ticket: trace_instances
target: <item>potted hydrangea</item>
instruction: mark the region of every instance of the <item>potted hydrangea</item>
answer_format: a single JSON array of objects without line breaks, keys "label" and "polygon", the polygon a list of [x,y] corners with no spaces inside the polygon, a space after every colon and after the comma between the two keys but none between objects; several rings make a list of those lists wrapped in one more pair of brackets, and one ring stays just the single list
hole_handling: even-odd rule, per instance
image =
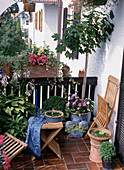
[{"label": "potted hydrangea", "polygon": [[89,122],[91,117],[91,112],[93,112],[94,105],[94,101],[93,101],[89,98],[85,98],[84,100],[80,99],[77,95],[77,91],[76,93],[71,95],[70,98],[70,99],[66,104],[66,113],[67,111],[70,115],[71,120],[73,120],[73,118],[77,118],[77,116],[80,120],[84,120],[88,122]]},{"label": "potted hydrangea", "polygon": [[80,119],[79,118],[75,118],[71,121],[67,121],[65,124],[65,130],[69,135],[71,137],[82,137],[84,133],[88,130],[88,123],[85,121],[80,121]]}]

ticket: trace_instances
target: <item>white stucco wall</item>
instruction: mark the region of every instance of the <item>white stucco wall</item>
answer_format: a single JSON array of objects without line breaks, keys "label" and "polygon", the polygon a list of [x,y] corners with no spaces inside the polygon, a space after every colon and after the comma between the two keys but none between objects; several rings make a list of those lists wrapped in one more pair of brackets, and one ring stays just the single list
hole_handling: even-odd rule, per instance
[{"label": "white stucco wall", "polygon": [[[87,76],[94,76],[98,77],[98,84],[96,88],[95,95],[95,102],[94,115],[96,115],[97,111],[97,94],[99,94],[104,97],[105,92],[107,83],[107,79],[109,75],[113,75],[114,76],[120,80],[121,76],[122,60],[123,55],[124,37],[124,18],[123,20],[124,12],[124,0],[119,0],[118,3],[118,5],[116,5],[113,7],[111,7],[113,10],[115,17],[113,21],[114,27],[114,31],[111,36],[111,40],[110,42],[108,41],[105,43],[101,43],[101,48],[96,49],[96,53],[92,53],[89,57],[88,70]],[[74,76],[78,76],[78,72],[80,69],[84,69],[85,57],[85,55],[79,56],[79,60],[73,59],[75,60],[68,60],[63,54],[61,58],[61,60],[62,60],[69,65],[72,71],[72,75]],[[112,131],[114,135],[112,139],[113,142],[115,137],[116,124],[115,122],[117,117],[118,105],[118,97],[117,99],[114,111],[109,127],[111,131]],[[118,95],[119,97],[119,92]]]},{"label": "white stucco wall", "polygon": [[[113,10],[115,17],[113,21],[114,25],[114,31],[111,36],[111,41],[106,43],[106,44],[101,43],[101,49],[97,49],[97,52],[91,55],[90,54],[88,69],[88,76],[97,76],[98,78],[98,84],[96,88],[95,95],[95,103],[94,114],[96,114],[97,110],[97,95],[98,93],[104,97],[105,92],[107,83],[107,79],[109,75],[113,75],[114,76],[120,80],[121,76],[122,60],[123,55],[124,37],[124,18],[123,20],[124,12],[124,1],[122,0],[120,0],[117,7],[117,5],[114,6]],[[118,99],[117,97],[116,105],[114,111],[114,113],[110,122],[109,128],[115,135],[115,131],[116,127],[115,121],[117,117],[118,105]],[[113,140],[114,142],[114,138],[113,136]]]},{"label": "white stucco wall", "polygon": [[35,12],[37,12],[41,10],[41,9],[43,10],[42,31],[38,30],[35,29],[35,13],[33,13],[33,22],[30,23],[29,36],[33,41],[34,44],[35,42],[38,47],[43,45],[43,41],[47,42],[45,43],[51,46],[49,47],[53,50],[55,50],[56,45],[57,43],[53,41],[52,35],[57,32],[58,26],[58,5],[54,5],[41,3],[36,3]]}]

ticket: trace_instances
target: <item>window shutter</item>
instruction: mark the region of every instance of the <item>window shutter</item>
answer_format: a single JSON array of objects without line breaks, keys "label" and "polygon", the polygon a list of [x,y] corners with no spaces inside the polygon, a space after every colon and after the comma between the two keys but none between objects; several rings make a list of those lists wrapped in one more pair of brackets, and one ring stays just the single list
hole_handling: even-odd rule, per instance
[{"label": "window shutter", "polygon": [[65,30],[67,27],[67,23],[66,25],[67,19],[67,8],[64,8],[64,12],[63,21],[63,35]]},{"label": "window shutter", "polygon": [[40,15],[40,30],[42,33],[42,28],[43,16],[43,10],[41,8]]},{"label": "window shutter", "polygon": [[39,11],[39,30],[41,30],[41,11]]},{"label": "window shutter", "polygon": [[35,13],[35,29],[38,29],[38,13],[39,12]]},{"label": "window shutter", "polygon": [[71,19],[70,18],[69,15],[71,15],[71,7],[72,6],[68,5],[67,13],[68,17],[67,15],[67,20]]}]

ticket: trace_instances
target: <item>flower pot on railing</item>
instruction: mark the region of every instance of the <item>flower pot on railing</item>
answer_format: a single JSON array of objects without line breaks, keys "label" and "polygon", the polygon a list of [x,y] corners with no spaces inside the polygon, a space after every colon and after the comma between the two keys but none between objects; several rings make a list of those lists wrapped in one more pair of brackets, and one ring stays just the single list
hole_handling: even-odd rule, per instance
[{"label": "flower pot on railing", "polygon": [[[57,67],[53,66],[55,67],[52,66],[48,68],[47,69],[46,65],[41,65],[43,66],[37,65],[35,65],[29,68],[30,74],[30,78],[37,78],[48,77],[48,78],[52,77],[56,77],[57,75]],[[23,67],[22,76],[22,77],[26,77],[24,75],[24,72],[27,72],[28,70],[24,68]]]},{"label": "flower pot on railing", "polygon": [[29,12],[35,12],[35,3],[24,3],[24,11]]},{"label": "flower pot on railing", "polygon": [[3,70],[6,75],[10,77],[12,77],[12,69],[11,65],[8,64],[10,63],[6,63],[3,67]]},{"label": "flower pot on railing", "polygon": [[28,0],[23,0],[23,3],[28,3]]},{"label": "flower pot on railing", "polygon": [[66,65],[65,65],[62,67],[63,77],[70,77],[70,67]]}]

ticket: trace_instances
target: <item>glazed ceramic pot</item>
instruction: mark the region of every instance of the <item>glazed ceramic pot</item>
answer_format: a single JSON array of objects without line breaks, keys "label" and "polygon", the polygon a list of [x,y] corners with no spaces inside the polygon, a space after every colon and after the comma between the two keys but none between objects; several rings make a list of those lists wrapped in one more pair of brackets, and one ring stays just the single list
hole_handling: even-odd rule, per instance
[{"label": "glazed ceramic pot", "polygon": [[70,119],[73,120],[74,118],[78,118],[81,122],[83,120],[89,123],[91,118],[91,112],[87,112],[89,113],[85,113],[82,115],[81,116],[74,113],[71,113],[70,115]]},{"label": "glazed ceramic pot", "polygon": [[[45,112],[46,120],[49,122],[53,122],[54,123],[63,121],[62,120],[63,116],[63,112],[55,110],[49,110],[51,111],[47,111]],[[59,114],[59,115],[56,114],[60,113]]]}]

